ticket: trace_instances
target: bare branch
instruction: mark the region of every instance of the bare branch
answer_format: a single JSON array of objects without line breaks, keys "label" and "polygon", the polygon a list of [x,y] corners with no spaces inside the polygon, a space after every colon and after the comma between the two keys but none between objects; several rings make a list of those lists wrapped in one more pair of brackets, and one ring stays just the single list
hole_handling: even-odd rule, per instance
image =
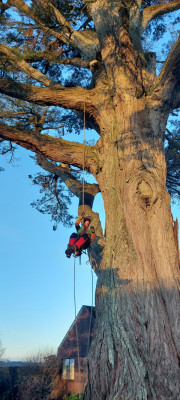
[{"label": "bare branch", "polygon": [[78,50],[89,59],[89,57],[87,53],[87,48],[89,52],[90,51],[90,47],[93,47],[94,51],[94,57],[92,58],[96,58],[96,48],[99,44],[99,42],[97,36],[92,41],[90,37],[86,37],[81,33],[83,32],[75,31],[64,17],[60,12],[52,3],[47,1],[48,0],[39,0],[39,2],[42,6],[44,8],[48,10],[59,25],[63,27],[62,30],[64,38],[65,43],[69,43]]},{"label": "bare branch", "polygon": [[180,35],[178,39],[179,40],[177,40],[168,56],[168,57],[161,71],[157,80],[158,85],[160,82],[162,86],[165,82],[168,78],[174,79],[174,73],[176,72],[177,66],[179,70],[180,54]]},{"label": "bare branch", "polygon": [[87,61],[77,57],[71,59],[69,58],[65,58],[60,60],[60,63],[66,65],[71,65],[81,68],[85,68],[89,69],[91,63]]},{"label": "bare branch", "polygon": [[48,159],[57,162],[62,162],[66,164],[73,165],[82,169],[84,160],[84,150],[86,154],[85,163],[84,169],[94,174],[96,173],[98,166],[98,152],[96,146],[93,147],[91,146],[63,140],[62,138],[58,139],[48,135],[42,134],[32,131],[28,130],[21,131],[14,127],[10,127],[5,124],[0,124],[0,138],[4,140],[8,140],[17,144],[26,149],[42,155]]},{"label": "bare branch", "polygon": [[86,112],[93,113],[91,112],[95,111],[96,89],[88,90],[80,87],[66,88],[59,84],[49,87],[39,87],[28,84],[24,84],[18,83],[11,79],[5,79],[1,78],[0,81],[0,93],[16,98],[23,100],[32,102],[37,104],[51,106],[49,105],[60,106],[76,110],[84,110],[84,102],[86,105]]},{"label": "bare branch", "polygon": [[[68,188],[74,195],[80,199],[82,197],[83,187],[82,183],[80,182],[72,175],[71,170],[67,164],[62,164],[59,166],[51,162],[46,158],[43,156],[37,153],[36,158],[37,162],[40,167],[47,171],[56,175],[61,178],[61,180],[65,183]],[[99,185],[95,184],[85,184],[84,187],[85,192],[89,194],[94,197],[99,191],[100,193]]]},{"label": "bare branch", "polygon": [[168,57],[160,73],[155,85],[153,89],[153,93],[154,93],[156,97],[156,93],[160,92],[161,97],[163,101],[168,101],[171,105],[172,109],[174,108],[178,108],[179,106],[180,94],[180,77],[179,73],[180,53],[180,35],[178,39],[179,40],[177,40],[168,56]]},{"label": "bare branch", "polygon": [[10,1],[9,0],[5,3],[7,4],[2,4],[2,1],[0,5],[1,14],[3,14],[7,9],[11,7]]},{"label": "bare branch", "polygon": [[62,124],[60,125],[55,127],[51,126],[53,127],[48,126],[40,129],[42,130],[40,131],[47,130],[52,130],[50,129],[54,130],[62,128],[64,128],[64,124]]},{"label": "bare branch", "polygon": [[148,24],[151,20],[160,16],[177,10],[180,9],[180,0],[172,0],[171,2],[155,5],[153,5],[145,8],[142,12],[142,30],[141,32],[142,34]]},{"label": "bare branch", "polygon": [[90,62],[82,59],[80,57],[68,58],[69,57],[61,58],[59,53],[58,55],[58,51],[50,52],[46,51],[38,51],[35,53],[29,54],[24,53],[23,55],[23,59],[27,62],[35,62],[43,60],[41,59],[49,61],[51,63],[61,64],[68,65],[72,65],[80,68],[84,68],[89,69],[90,67]]}]

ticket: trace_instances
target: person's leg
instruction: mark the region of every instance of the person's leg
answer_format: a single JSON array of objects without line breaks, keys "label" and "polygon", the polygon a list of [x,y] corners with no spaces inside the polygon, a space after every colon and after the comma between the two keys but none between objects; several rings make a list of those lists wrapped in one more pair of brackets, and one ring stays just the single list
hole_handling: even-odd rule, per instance
[{"label": "person's leg", "polygon": [[78,240],[79,236],[77,233],[73,233],[70,237],[69,242],[67,248],[65,252],[66,255],[69,259],[71,256],[71,254],[75,252],[75,246],[74,246],[76,241]]},{"label": "person's leg", "polygon": [[74,245],[77,240],[78,240],[79,236],[77,233],[72,233],[72,235],[70,237],[69,241],[69,245]]},{"label": "person's leg", "polygon": [[80,253],[83,248],[88,248],[88,247],[90,243],[90,241],[89,237],[86,233],[82,235],[81,235],[79,239],[75,242],[76,250],[77,256]]},{"label": "person's leg", "polygon": [[83,250],[86,250],[90,245],[90,241],[89,237],[87,241],[86,241],[82,247]]}]

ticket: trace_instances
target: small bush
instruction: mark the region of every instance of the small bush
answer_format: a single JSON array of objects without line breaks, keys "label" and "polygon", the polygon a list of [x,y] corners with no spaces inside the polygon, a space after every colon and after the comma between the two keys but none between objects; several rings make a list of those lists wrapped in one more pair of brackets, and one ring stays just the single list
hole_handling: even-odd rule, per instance
[{"label": "small bush", "polygon": [[82,400],[82,395],[80,394],[73,394],[70,396],[66,397],[66,400]]}]

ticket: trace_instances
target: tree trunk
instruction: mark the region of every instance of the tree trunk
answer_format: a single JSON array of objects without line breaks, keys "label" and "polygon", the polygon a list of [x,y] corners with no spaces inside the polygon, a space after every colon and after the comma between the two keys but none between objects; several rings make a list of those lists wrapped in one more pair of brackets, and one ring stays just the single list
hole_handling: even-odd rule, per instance
[{"label": "tree trunk", "polygon": [[[6,45],[6,34],[0,50],[3,59],[0,86],[0,94],[43,106],[54,106],[71,109],[81,119],[85,113],[86,122],[95,128],[101,137],[94,147],[40,133],[43,126],[32,121],[28,111],[27,124],[29,130],[25,129],[25,119],[21,127],[15,111],[19,103],[14,104],[10,113],[4,114],[5,122],[0,124],[0,141],[8,140],[41,155],[39,163],[57,176],[63,175],[62,179],[80,199],[79,213],[83,208],[88,214],[95,194],[86,186],[82,197],[82,185],[77,183],[67,167],[59,166],[59,162],[88,171],[97,179],[104,201],[106,216],[106,242],[104,246],[98,214],[94,214],[93,223],[97,229],[96,241],[91,247],[91,260],[96,272],[101,258],[96,294],[96,330],[89,357],[89,379],[84,396],[85,400],[130,400],[161,399],[180,400],[179,374],[180,354],[180,335],[178,278],[179,268],[177,241],[174,237],[169,195],[166,190],[166,166],[164,154],[163,137],[169,112],[180,107],[179,84],[180,36],[173,46],[157,78],[155,64],[155,53],[144,53],[142,37],[149,22],[162,15],[180,9],[180,1],[132,1],[86,0],[82,8],[78,2],[70,2],[70,8],[61,7],[61,2],[43,0],[33,1],[33,8],[22,0],[8,0],[5,5],[0,2],[1,14],[10,7],[14,6],[20,14],[33,21],[37,27],[32,37],[26,26],[25,41],[20,45],[14,34],[14,49]],[[67,63],[90,69],[93,78],[90,87],[75,86],[84,79],[80,72],[79,79],[73,74],[67,75],[67,84],[63,85],[59,81],[63,76],[56,65],[57,56],[62,64]],[[42,56],[46,63],[46,74],[42,72],[42,62],[35,66],[29,65],[26,57],[33,57],[42,40]],[[24,74],[31,79],[28,84],[24,79]],[[156,29],[152,28],[152,36],[156,36]],[[29,84],[35,80],[42,85]],[[41,123],[45,115],[42,110]],[[17,30],[13,20],[13,29]],[[18,69],[21,73],[13,74]],[[64,13],[69,16],[66,21]]]},{"label": "tree trunk", "polygon": [[124,93],[116,104],[116,108],[106,104],[100,112],[101,130],[104,136],[100,139],[103,147],[102,160],[102,168],[97,177],[104,201],[106,216],[106,244],[100,269],[96,293],[96,325],[94,341],[91,346],[88,365],[89,378],[84,397],[85,400],[154,399],[180,399],[179,370],[180,350],[178,272],[178,256],[173,233],[173,223],[170,208],[170,197],[166,190],[166,169],[162,139],[167,117],[154,103],[149,109],[147,100],[138,100]]}]

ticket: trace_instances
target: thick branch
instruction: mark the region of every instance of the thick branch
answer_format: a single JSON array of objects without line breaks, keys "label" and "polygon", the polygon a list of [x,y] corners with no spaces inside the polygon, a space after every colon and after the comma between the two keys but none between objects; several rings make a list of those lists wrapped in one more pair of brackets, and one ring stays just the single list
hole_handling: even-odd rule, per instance
[{"label": "thick branch", "polygon": [[61,64],[68,65],[72,65],[80,68],[84,68],[89,69],[90,67],[90,62],[82,59],[79,57],[70,58],[66,57],[64,58],[60,58],[60,56],[58,53],[58,52],[39,51],[39,52],[23,54],[23,58],[26,62],[30,62],[30,63],[39,61],[44,60],[46,60],[50,62],[51,63]]},{"label": "thick branch", "polygon": [[[68,188],[74,195],[80,199],[82,196],[83,188],[83,184],[80,182],[72,175],[71,170],[67,165],[62,164],[59,166],[51,162],[46,158],[40,154],[37,154],[36,157],[37,162],[39,166],[45,170],[58,176],[65,183]],[[88,193],[90,195],[94,197],[96,196],[96,194],[100,192],[99,185],[95,184],[85,184],[84,187],[84,191]]]},{"label": "thick branch", "polygon": [[161,71],[157,80],[154,89],[153,87],[153,91],[155,95],[159,92],[161,96],[163,101],[167,101],[170,102],[172,109],[177,108],[180,106],[179,99],[180,101],[180,77],[179,73],[180,55],[180,35],[179,37],[168,56],[168,57]]},{"label": "thick branch", "polygon": [[91,47],[94,48],[94,58],[96,58],[96,49],[95,49],[99,44],[97,37],[96,38],[96,39],[92,41],[89,37],[84,37],[81,32],[77,31],[75,31],[64,17],[60,12],[52,3],[47,1],[48,0],[39,0],[42,6],[46,9],[50,12],[52,16],[63,29],[62,30],[65,42],[70,44],[77,49],[84,55],[89,58],[88,53],[87,55],[87,50],[90,51]]},{"label": "thick branch", "polygon": [[48,135],[44,135],[37,133],[33,131],[23,131],[19,130],[14,127],[9,127],[5,124],[0,124],[0,139],[11,141],[15,143],[28,150],[41,154],[45,157],[51,160],[58,162],[62,162],[66,164],[73,165],[82,169],[84,161],[84,149],[85,151],[85,164],[84,169],[94,174],[96,173],[98,160],[98,156],[96,147],[91,146],[63,140],[64,139],[58,139]]},{"label": "thick branch", "polygon": [[84,102],[86,106],[86,112],[92,113],[95,112],[95,107],[94,105],[96,92],[95,89],[90,90],[84,89],[80,87],[72,88],[66,88],[59,84],[49,87],[44,88],[35,86],[28,84],[24,84],[18,83],[11,79],[0,79],[0,93],[16,98],[27,101],[42,105],[49,105],[59,106],[76,110],[84,110]]},{"label": "thick branch", "polygon": [[178,74],[179,76],[179,71],[180,53],[180,35],[178,39],[179,40],[177,40],[168,56],[168,57],[159,75],[158,80],[157,79],[158,84],[164,85],[164,84],[169,78],[174,80],[175,78],[174,74],[176,73],[177,67],[178,69]]},{"label": "thick branch", "polygon": [[3,14],[7,9],[11,7],[10,0],[9,0],[5,3],[7,4],[2,4],[2,1],[0,5],[1,14]]},{"label": "thick branch", "polygon": [[180,82],[179,84],[179,90],[174,93],[175,94],[173,99],[172,100],[172,108],[170,109],[175,110],[180,108]]},{"label": "thick branch", "polygon": [[180,0],[174,0],[167,3],[166,3],[155,5],[150,6],[145,8],[142,12],[142,29],[141,33],[143,32],[148,24],[151,20],[160,16],[177,10],[180,9]]},{"label": "thick branch", "polygon": [[7,56],[10,63],[26,74],[31,78],[32,78],[46,86],[49,86],[55,84],[56,82],[32,67],[25,61],[22,59],[21,55],[15,55],[11,49],[8,46],[0,44],[0,53]]},{"label": "thick branch", "polygon": [[85,60],[81,59],[77,57],[73,58],[65,58],[60,60],[60,63],[66,65],[71,65],[81,68],[85,68],[89,69],[91,64],[91,63]]},{"label": "thick branch", "polygon": [[30,7],[21,0],[10,0],[9,3],[13,6],[17,8],[26,15],[33,19],[46,34],[56,37],[64,43],[72,45],[75,48],[88,60],[92,60],[96,58],[96,53],[98,44],[99,44],[98,40],[93,41],[88,38],[83,36],[80,32],[74,30],[71,26],[56,8],[51,4],[43,1],[42,4],[44,7],[44,3],[49,12],[49,8],[58,22],[62,26],[62,30],[60,33],[55,31],[55,30],[44,25],[39,16],[34,13],[31,7]]}]

